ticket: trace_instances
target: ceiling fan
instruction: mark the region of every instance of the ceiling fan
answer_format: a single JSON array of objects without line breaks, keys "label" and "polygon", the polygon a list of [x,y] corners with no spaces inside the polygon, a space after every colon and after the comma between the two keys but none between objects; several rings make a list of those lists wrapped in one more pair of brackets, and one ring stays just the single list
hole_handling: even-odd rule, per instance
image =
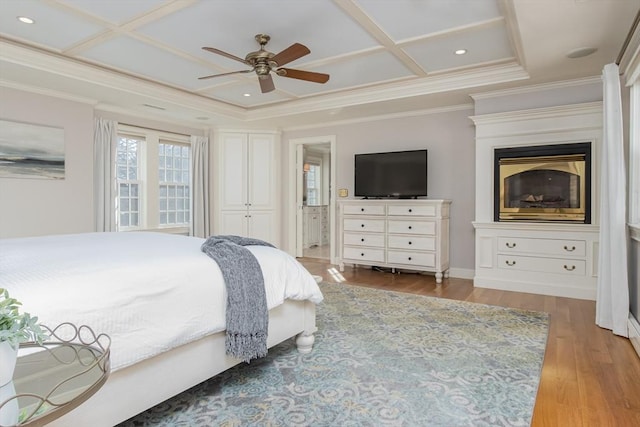
[{"label": "ceiling fan", "polygon": [[254,37],[260,45],[260,50],[248,53],[244,59],[212,47],[201,48],[209,52],[218,54],[240,62],[253,68],[250,69],[199,77],[199,80],[222,76],[243,73],[249,73],[255,71],[258,77],[262,94],[273,91],[275,88],[271,73],[272,71],[280,76],[319,83],[326,83],[330,76],[326,74],[287,68],[282,68],[282,66],[306,55],[311,51],[305,46],[299,43],[295,43],[277,54],[265,50],[265,46],[270,39],[270,36],[265,34],[259,34]]}]

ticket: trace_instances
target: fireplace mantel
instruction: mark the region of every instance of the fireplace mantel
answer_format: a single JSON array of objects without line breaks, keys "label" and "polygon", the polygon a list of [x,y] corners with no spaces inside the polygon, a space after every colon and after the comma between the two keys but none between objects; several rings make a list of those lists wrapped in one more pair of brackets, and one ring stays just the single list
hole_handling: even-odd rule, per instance
[{"label": "fireplace mantel", "polygon": [[[476,231],[476,264],[474,286],[594,300],[596,293],[598,233],[598,161],[602,128],[602,102],[589,103],[483,115],[471,117],[476,126],[476,220],[473,225]],[[532,222],[525,220],[502,222],[495,221],[494,208],[494,153],[496,149],[578,143],[591,142],[591,224],[569,224],[540,221]]]}]

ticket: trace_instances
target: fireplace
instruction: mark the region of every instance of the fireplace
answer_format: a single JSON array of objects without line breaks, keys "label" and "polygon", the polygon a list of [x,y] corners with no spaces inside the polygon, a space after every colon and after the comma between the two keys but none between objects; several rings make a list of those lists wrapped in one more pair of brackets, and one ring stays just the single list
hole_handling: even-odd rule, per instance
[{"label": "fireplace", "polygon": [[591,223],[591,142],[580,143],[494,149],[494,221],[559,222]]}]

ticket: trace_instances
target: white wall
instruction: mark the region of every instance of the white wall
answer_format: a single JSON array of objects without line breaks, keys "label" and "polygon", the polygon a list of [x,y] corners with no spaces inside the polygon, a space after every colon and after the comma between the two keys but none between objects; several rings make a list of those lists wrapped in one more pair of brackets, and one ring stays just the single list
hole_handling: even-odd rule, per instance
[{"label": "white wall", "polygon": [[[332,189],[347,188],[352,197],[354,184],[353,180],[354,154],[359,153],[419,149],[428,148],[428,197],[432,199],[449,199],[453,201],[451,208],[451,268],[473,270],[475,264],[474,253],[474,230],[471,223],[474,219],[475,157],[474,145],[475,131],[472,121],[468,118],[474,111],[470,109],[408,117],[324,127],[301,131],[284,131],[283,136],[283,153],[282,157],[286,171],[289,154],[289,139],[328,135],[336,135],[337,152],[334,159],[336,170],[336,182]],[[283,181],[283,195],[294,190],[295,183]],[[283,227],[285,236],[282,241],[288,242],[288,227]],[[282,224],[287,224],[294,219],[285,218]]]},{"label": "white wall", "polygon": [[65,143],[65,180],[57,180],[18,178],[0,178],[0,238],[29,236],[66,233],[89,232],[94,230],[93,201],[93,109],[91,105],[0,87],[0,119],[63,128]]}]

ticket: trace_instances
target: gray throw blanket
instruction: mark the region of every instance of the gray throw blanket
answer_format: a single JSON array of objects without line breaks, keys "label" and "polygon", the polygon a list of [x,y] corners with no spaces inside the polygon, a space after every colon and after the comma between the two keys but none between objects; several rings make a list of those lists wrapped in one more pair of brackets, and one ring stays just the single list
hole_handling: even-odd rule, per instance
[{"label": "gray throw blanket", "polygon": [[227,354],[240,359],[248,363],[252,359],[263,357],[267,355],[267,344],[268,312],[264,282],[262,271],[258,262],[251,252],[242,246],[256,245],[273,247],[273,245],[257,239],[228,235],[219,235],[208,237],[201,247],[202,251],[217,262],[221,270],[227,288],[226,321],[226,334],[225,345]]}]

